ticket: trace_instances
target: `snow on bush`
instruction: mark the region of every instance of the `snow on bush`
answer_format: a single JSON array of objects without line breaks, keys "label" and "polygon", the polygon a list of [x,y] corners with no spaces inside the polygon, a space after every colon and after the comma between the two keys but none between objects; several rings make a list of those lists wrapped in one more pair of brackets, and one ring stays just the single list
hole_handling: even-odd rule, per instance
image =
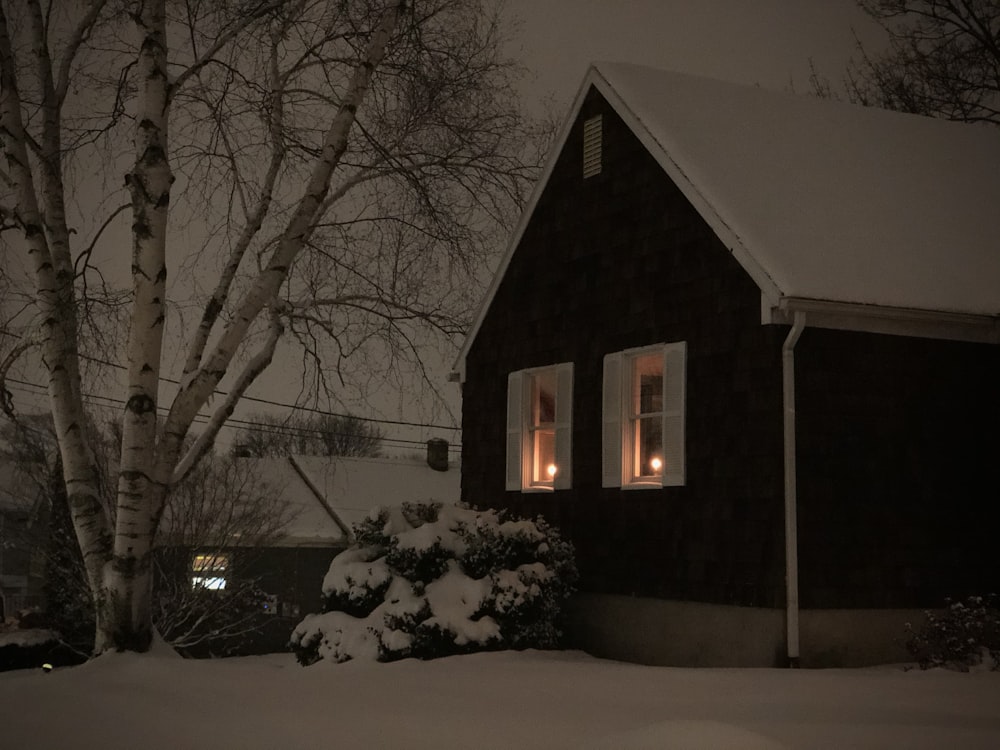
[{"label": "snow on bush", "polygon": [[354,527],[356,544],[336,557],[323,581],[324,613],[307,616],[295,629],[290,641],[300,663],[307,665],[323,659],[341,662],[353,659],[393,660],[410,657],[427,658],[503,648],[553,648],[559,645],[561,609],[577,578],[572,546],[542,520],[510,520],[505,514],[434,503],[376,509],[369,518]]},{"label": "snow on bush", "polygon": [[922,669],[941,667],[962,671],[977,669],[1000,671],[1000,607],[996,595],[970,596],[964,601],[949,602],[942,612],[925,611],[926,621],[919,630],[915,630],[908,624],[909,637],[906,643],[907,648],[917,661]]}]

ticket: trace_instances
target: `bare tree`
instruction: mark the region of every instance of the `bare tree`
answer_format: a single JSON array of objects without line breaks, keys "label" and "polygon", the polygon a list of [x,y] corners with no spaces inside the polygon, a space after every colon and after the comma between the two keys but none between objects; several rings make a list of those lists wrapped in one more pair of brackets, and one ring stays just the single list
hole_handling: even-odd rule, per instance
[{"label": "bare tree", "polygon": [[[239,645],[240,639],[254,633],[260,624],[264,606],[256,564],[267,547],[279,543],[288,523],[294,520],[295,510],[282,496],[283,488],[266,479],[255,462],[213,455],[198,465],[170,494],[161,524],[160,544],[154,555],[154,572],[157,588],[153,612],[155,626],[166,642],[183,651],[206,646],[225,648]],[[48,522],[25,528],[20,543],[41,551],[45,564],[46,620],[64,637],[64,644],[76,651],[83,646],[80,640],[93,637],[95,617],[79,551],[68,545],[74,542],[52,423],[48,415],[28,415],[15,422],[0,422],[0,459],[16,469],[16,475],[26,486],[22,491],[27,497],[44,497]],[[114,423],[90,418],[101,477],[114,476],[122,436]],[[200,556],[225,561],[227,570],[213,573],[227,581],[223,589],[198,584],[194,562]],[[104,477],[101,486],[114,486]]]},{"label": "bare tree", "polygon": [[[169,497],[162,525],[162,543],[155,556],[157,590],[153,619],[158,631],[168,643],[181,650],[210,646],[223,649],[239,645],[239,640],[254,633],[262,622],[264,596],[254,571],[263,550],[279,541],[288,523],[294,519],[295,510],[281,498],[281,488],[263,477],[255,464],[232,457],[213,457],[213,461],[201,463]],[[225,581],[224,587],[211,581]]]},{"label": "bare tree", "polygon": [[[0,133],[4,154],[0,215],[18,231],[17,250],[31,268],[34,314],[70,507],[97,613],[96,650],[147,650],[152,639],[152,573],[155,542],[171,489],[196,466],[247,389],[268,366],[286,330],[300,343],[320,382],[334,386],[350,375],[348,363],[374,348],[385,367],[412,360],[421,329],[457,336],[496,237],[535,170],[525,162],[531,132],[519,113],[512,83],[515,66],[500,55],[502,37],[496,9],[486,0],[185,0],[0,1]],[[131,206],[131,259],[125,262],[109,239],[110,270],[129,269],[127,366],[120,463],[114,507],[103,505],[85,414],[81,376],[81,318],[88,313],[85,279],[97,262],[111,216],[123,202]],[[183,347],[176,396],[159,402],[166,324],[193,311],[198,320]],[[85,221],[80,194],[97,191],[103,217],[92,222],[82,243],[70,219]],[[166,285],[171,263],[194,279],[190,291]],[[209,420],[195,441],[186,440],[196,417],[211,405]],[[100,176],[83,187],[77,175],[96,170]],[[132,156],[121,147],[131,134]]]},{"label": "bare tree", "polygon": [[286,417],[282,417],[266,414],[255,414],[249,421],[253,423],[242,432],[238,447],[241,455],[261,457],[282,457],[291,455],[342,456],[364,457],[378,455],[383,436],[377,425],[352,415],[324,414],[306,414],[296,412]]},{"label": "bare tree", "polygon": [[[853,60],[845,74],[843,85],[849,100],[859,104],[968,122],[984,122],[1000,125],[1000,4],[995,0],[860,0],[859,5],[887,32],[889,45],[884,53],[872,54],[858,41],[859,59]],[[813,91],[823,96],[834,96],[836,87],[814,69],[812,75]]]}]

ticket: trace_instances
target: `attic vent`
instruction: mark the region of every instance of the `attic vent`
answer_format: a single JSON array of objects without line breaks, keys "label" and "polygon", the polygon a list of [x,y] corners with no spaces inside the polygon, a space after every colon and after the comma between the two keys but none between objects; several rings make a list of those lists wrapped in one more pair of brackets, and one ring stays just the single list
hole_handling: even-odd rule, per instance
[{"label": "attic vent", "polygon": [[584,122],[583,137],[583,177],[586,178],[594,176],[600,173],[602,168],[602,116],[598,115]]}]

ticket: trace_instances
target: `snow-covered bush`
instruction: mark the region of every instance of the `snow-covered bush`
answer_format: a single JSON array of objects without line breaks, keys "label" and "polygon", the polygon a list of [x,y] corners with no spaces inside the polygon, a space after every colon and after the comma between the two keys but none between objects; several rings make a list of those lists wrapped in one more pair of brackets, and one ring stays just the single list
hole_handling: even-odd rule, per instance
[{"label": "snow-covered bush", "polygon": [[357,544],[335,557],[323,582],[324,613],[307,616],[294,630],[290,643],[302,665],[325,659],[341,662],[359,658],[387,661],[409,657],[425,659],[483,650],[507,648],[553,648],[559,646],[561,609],[577,578],[572,546],[541,518],[532,521],[509,518],[503,513],[436,504],[405,504],[400,507],[378,509],[354,529]]},{"label": "snow-covered bush", "polygon": [[909,635],[906,645],[922,669],[938,667],[967,671],[973,668],[1000,670],[1000,610],[996,595],[983,596],[970,596],[963,602],[949,602],[942,612],[927,611],[925,624],[918,631],[907,625]]}]

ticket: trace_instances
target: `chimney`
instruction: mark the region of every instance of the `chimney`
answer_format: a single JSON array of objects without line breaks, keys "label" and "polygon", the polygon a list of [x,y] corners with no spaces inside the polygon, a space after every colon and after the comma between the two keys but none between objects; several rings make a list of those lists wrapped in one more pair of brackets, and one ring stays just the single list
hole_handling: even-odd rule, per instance
[{"label": "chimney", "polygon": [[449,465],[449,445],[448,441],[440,438],[432,438],[427,441],[427,463],[430,468],[436,471],[448,471]]}]

